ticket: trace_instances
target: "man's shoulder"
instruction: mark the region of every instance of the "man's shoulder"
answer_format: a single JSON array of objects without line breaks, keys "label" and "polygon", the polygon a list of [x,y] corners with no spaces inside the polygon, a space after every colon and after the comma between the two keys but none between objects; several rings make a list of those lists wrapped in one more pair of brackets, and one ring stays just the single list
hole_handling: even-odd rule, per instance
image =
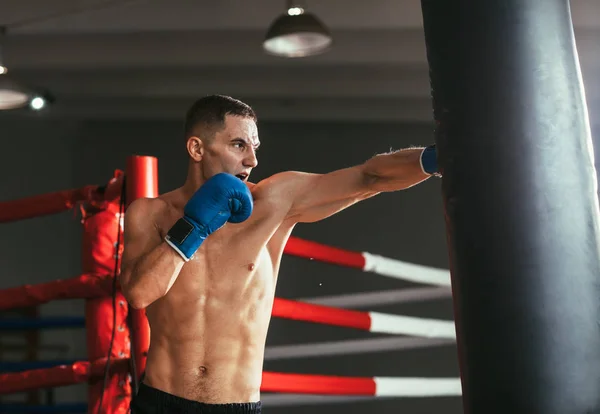
[{"label": "man's shoulder", "polygon": [[155,198],[142,197],[135,200],[130,204],[125,214],[134,215],[138,215],[147,217],[151,217],[162,213],[169,208],[169,204],[167,200],[162,195]]},{"label": "man's shoulder", "polygon": [[311,174],[297,171],[283,171],[275,174],[260,181],[251,187],[250,188],[253,193],[256,191],[258,192],[269,193],[284,191],[284,193],[288,193],[290,189],[300,184],[306,176],[312,175]]},{"label": "man's shoulder", "polygon": [[307,186],[314,182],[310,180],[319,174],[308,173],[297,171],[285,171],[273,175],[257,183],[251,190],[255,200],[266,199],[271,200],[276,203],[283,203],[282,207],[286,207],[286,201],[292,202],[297,198],[298,194],[304,192]]}]

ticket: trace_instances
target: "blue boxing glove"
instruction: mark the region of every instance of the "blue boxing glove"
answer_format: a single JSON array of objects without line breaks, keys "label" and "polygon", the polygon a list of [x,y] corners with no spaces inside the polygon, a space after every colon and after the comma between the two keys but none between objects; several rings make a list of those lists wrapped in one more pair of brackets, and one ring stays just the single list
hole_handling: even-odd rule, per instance
[{"label": "blue boxing glove", "polygon": [[420,161],[421,167],[424,173],[431,175],[439,176],[439,170],[437,160],[437,155],[436,148],[435,144],[425,147],[421,154]]},{"label": "blue boxing glove", "polygon": [[230,174],[220,173],[210,178],[197,190],[184,207],[184,216],[173,225],[165,237],[165,241],[179,253],[185,261],[189,261],[207,237],[220,228],[227,222],[239,223],[244,221],[250,217],[253,207],[252,195],[246,184],[238,178]]}]

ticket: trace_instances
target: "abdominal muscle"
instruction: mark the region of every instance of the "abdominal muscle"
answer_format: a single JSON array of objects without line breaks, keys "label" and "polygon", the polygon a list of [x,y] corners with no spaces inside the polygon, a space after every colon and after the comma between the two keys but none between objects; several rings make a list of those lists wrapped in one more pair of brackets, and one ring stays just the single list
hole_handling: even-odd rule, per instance
[{"label": "abdominal muscle", "polygon": [[[168,294],[146,309],[151,331],[151,343],[146,364],[145,384],[186,399],[215,404],[224,403],[255,402],[259,400],[265,342],[270,318],[274,294],[274,273],[270,258],[265,248],[251,259],[246,251],[240,256],[223,255],[217,239],[211,244],[215,246],[203,246],[195,258],[184,266]],[[206,257],[211,257],[213,264],[207,261]]]}]

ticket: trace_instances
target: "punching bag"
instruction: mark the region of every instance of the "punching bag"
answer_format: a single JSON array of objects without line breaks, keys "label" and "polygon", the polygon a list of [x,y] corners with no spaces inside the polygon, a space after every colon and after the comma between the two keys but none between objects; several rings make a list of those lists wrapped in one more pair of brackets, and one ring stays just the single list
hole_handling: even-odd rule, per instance
[{"label": "punching bag", "polygon": [[445,212],[464,409],[468,414],[600,414],[600,285],[599,214],[596,177],[588,116],[568,0],[422,0],[424,28],[431,83],[439,163],[443,169],[442,192]]}]

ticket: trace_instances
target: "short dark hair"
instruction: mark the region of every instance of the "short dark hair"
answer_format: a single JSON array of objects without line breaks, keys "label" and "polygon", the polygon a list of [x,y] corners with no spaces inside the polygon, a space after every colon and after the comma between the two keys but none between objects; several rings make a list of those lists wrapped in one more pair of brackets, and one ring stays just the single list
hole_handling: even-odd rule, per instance
[{"label": "short dark hair", "polygon": [[185,138],[187,139],[195,134],[198,125],[205,129],[208,134],[199,138],[211,138],[216,130],[223,127],[226,115],[231,115],[252,118],[256,123],[257,117],[253,109],[248,105],[241,101],[228,96],[220,95],[210,95],[201,98],[194,102],[188,110],[186,115],[185,124]]}]

